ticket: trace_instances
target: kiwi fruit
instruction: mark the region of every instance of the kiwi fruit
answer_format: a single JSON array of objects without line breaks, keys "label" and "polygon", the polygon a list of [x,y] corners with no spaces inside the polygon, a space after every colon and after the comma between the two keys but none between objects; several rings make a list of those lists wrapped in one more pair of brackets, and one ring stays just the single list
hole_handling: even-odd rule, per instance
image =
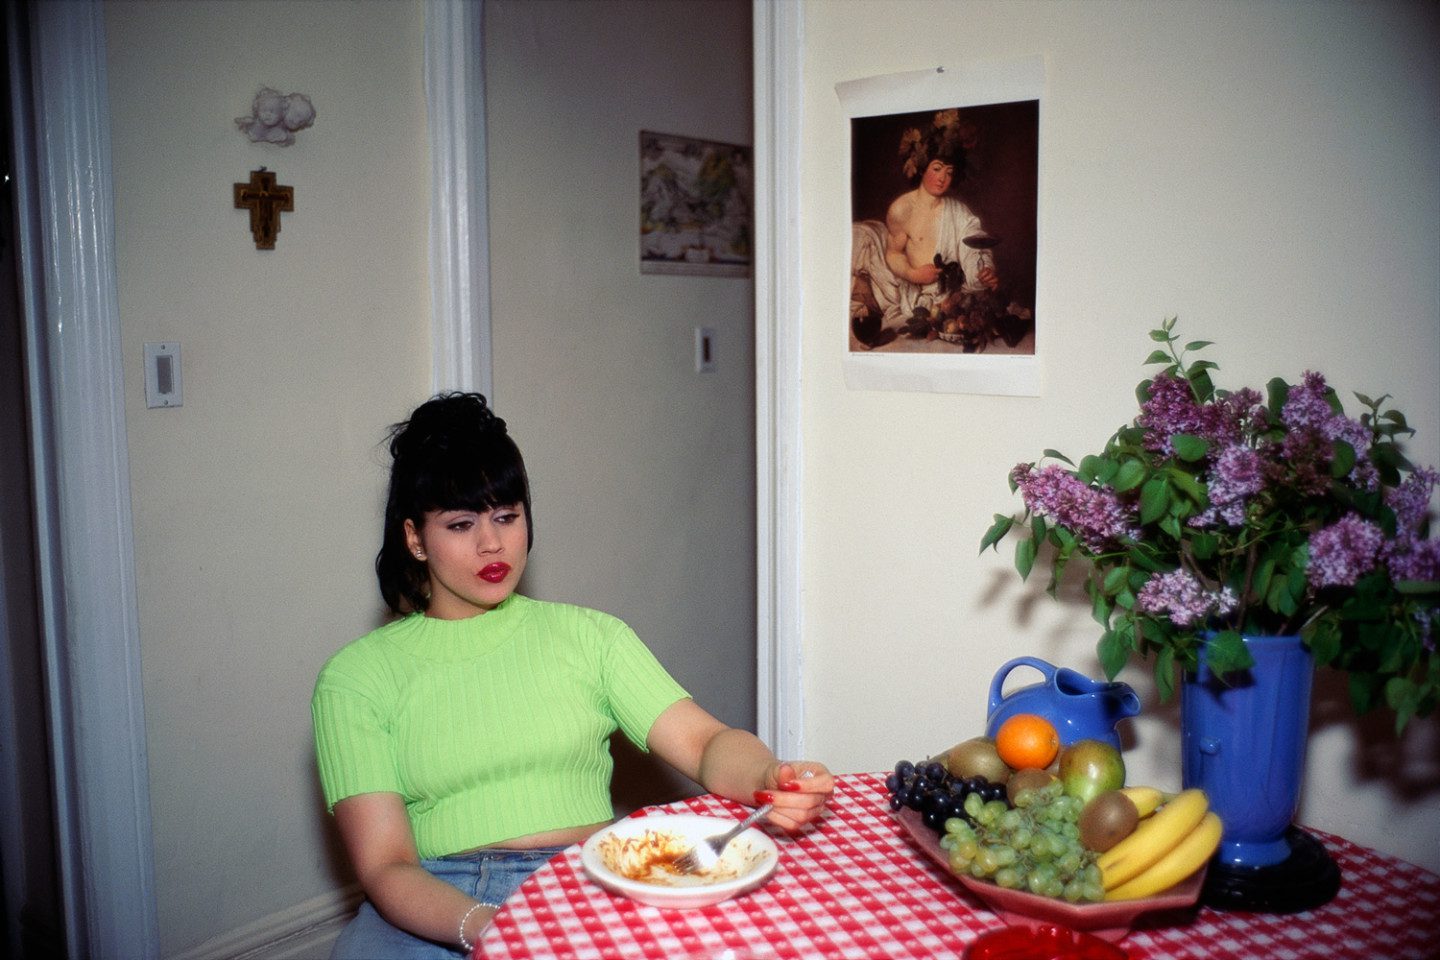
[{"label": "kiwi fruit", "polygon": [[1099,853],[1107,851],[1134,831],[1139,821],[1139,813],[1133,801],[1118,789],[1100,793],[1084,806],[1078,819],[1079,838],[1086,848]]},{"label": "kiwi fruit", "polygon": [[1028,768],[1016,771],[1009,779],[1006,785],[1007,797],[1012,805],[1020,791],[1027,789],[1040,789],[1059,778],[1047,770]]},{"label": "kiwi fruit", "polygon": [[986,737],[974,737],[956,745],[945,752],[947,769],[953,777],[963,779],[977,777],[982,777],[991,783],[1004,784],[1010,778],[1011,770],[998,755],[993,739]]}]

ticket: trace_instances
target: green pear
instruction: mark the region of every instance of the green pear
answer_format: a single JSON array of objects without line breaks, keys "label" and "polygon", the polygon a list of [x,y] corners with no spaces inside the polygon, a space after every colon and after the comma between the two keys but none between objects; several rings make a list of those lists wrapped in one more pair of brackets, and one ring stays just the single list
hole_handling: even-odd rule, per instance
[{"label": "green pear", "polygon": [[1065,794],[1080,799],[1083,804],[1087,804],[1101,793],[1122,788],[1125,784],[1125,766],[1119,750],[1107,742],[1086,738],[1063,748],[1059,760],[1059,776]]}]

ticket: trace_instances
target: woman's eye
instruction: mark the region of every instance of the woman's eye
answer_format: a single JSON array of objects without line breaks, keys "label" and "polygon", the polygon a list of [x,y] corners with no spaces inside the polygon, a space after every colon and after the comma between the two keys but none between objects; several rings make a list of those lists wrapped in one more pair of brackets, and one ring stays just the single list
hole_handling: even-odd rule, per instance
[{"label": "woman's eye", "polygon": [[472,524],[470,520],[461,520],[459,521],[455,521],[447,525],[447,529],[457,532],[462,532],[469,529]]}]

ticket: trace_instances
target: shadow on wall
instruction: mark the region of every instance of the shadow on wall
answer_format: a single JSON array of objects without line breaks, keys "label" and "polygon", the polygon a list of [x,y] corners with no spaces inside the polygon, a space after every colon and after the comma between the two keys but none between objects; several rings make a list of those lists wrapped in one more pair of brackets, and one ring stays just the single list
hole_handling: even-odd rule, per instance
[{"label": "shadow on wall", "polygon": [[623,733],[616,732],[610,739],[610,751],[615,763],[611,789],[612,803],[617,817],[623,817],[643,806],[666,803],[703,793],[701,787],[652,754],[645,754],[632,745]]},{"label": "shadow on wall", "polygon": [[1351,742],[1364,747],[1356,750],[1351,774],[1357,782],[1384,781],[1400,800],[1409,803],[1427,803],[1440,799],[1440,721],[1434,716],[1424,719],[1412,718],[1401,736],[1395,733],[1393,712],[1383,705],[1363,715],[1357,715],[1350,701],[1346,675],[1336,670],[1320,667],[1315,673],[1312,691],[1310,730],[1312,734],[1327,727],[1338,726],[1348,729]]}]

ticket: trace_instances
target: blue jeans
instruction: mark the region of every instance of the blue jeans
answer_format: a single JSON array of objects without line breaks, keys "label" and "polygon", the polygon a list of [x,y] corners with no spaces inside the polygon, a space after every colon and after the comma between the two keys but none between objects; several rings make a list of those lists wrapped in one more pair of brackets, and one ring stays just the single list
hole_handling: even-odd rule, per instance
[{"label": "blue jeans", "polygon": [[[434,860],[422,860],[421,864],[429,873],[481,902],[500,905],[533,873],[565,847],[543,847],[527,850],[488,849]],[[466,956],[458,947],[458,939],[442,944],[414,936],[390,925],[367,900],[362,903],[356,916],[342,931],[331,952],[331,960],[452,960]],[[456,915],[456,934],[460,918]]]}]

